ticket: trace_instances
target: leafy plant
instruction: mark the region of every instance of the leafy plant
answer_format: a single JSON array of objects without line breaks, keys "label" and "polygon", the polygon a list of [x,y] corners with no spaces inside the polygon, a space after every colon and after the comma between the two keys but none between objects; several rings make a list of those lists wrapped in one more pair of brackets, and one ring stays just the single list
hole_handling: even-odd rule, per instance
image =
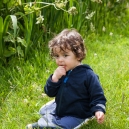
[{"label": "leafy plant", "polygon": [[[15,15],[10,15],[6,16],[5,20],[3,20],[3,19],[0,15],[0,22],[1,26],[0,31],[0,59],[4,61],[5,63],[5,58],[8,57],[9,57],[14,54],[16,53],[16,46],[15,41],[17,29],[17,19]],[[12,46],[6,46],[6,45],[4,41],[4,36],[8,35],[7,34],[10,22],[10,18],[12,22],[13,30],[14,31],[13,34],[12,41],[14,44],[13,48]]]},{"label": "leafy plant", "polygon": [[[13,54],[16,57],[22,57],[25,59],[29,58],[32,52],[37,48],[39,49],[47,43],[50,37],[61,31],[62,29],[67,28],[75,28],[84,36],[91,33],[103,35],[101,34],[109,34],[113,26],[118,26],[117,23],[123,21],[124,13],[124,9],[127,3],[127,0],[123,1],[115,1],[111,0],[107,1],[97,0],[55,0],[56,1],[50,0],[44,0],[46,1],[39,0],[33,1],[35,0],[11,0],[13,1],[5,0],[0,1],[0,12],[1,16],[0,18],[0,22],[2,26],[4,25],[4,20],[8,16],[14,16],[18,23],[16,30],[15,36],[13,31],[15,26],[11,26],[9,21],[7,29],[3,29],[3,27],[0,30],[1,36],[0,53],[0,57],[5,63],[7,58],[11,57]],[[126,28],[126,24],[121,23],[123,30]],[[6,34],[5,32],[3,36],[3,30],[6,30]]]}]

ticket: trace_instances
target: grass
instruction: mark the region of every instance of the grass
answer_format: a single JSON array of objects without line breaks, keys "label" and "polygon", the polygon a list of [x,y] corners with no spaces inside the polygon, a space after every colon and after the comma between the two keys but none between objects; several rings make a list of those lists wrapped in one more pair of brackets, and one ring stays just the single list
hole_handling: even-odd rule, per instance
[{"label": "grass", "polygon": [[[52,99],[49,98],[44,94],[43,89],[46,80],[56,67],[55,63],[49,57],[48,51],[37,51],[29,60],[25,62],[21,60],[20,61],[12,60],[8,67],[4,67],[0,66],[0,109],[0,129],[25,129],[26,124],[34,122],[38,120],[40,116],[39,117],[38,111],[42,105]],[[89,64],[93,69],[99,76],[107,99],[107,109],[106,118],[105,122],[101,125],[97,124],[96,120],[91,121],[87,124],[82,127],[82,129],[129,129],[129,105],[128,107],[129,99],[129,92],[128,94],[129,85],[129,38],[121,35],[114,34],[111,36],[107,35],[102,37],[97,36],[93,35],[89,35],[86,39],[86,44],[88,51],[87,58],[82,62]]]}]

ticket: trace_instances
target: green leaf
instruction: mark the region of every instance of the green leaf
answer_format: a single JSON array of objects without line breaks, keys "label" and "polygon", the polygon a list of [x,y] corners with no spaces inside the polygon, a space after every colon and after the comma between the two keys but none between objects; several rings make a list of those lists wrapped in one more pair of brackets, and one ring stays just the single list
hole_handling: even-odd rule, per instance
[{"label": "green leaf", "polygon": [[2,37],[4,38],[4,42],[8,42],[15,43],[15,40],[13,35],[9,34],[9,35]]},{"label": "green leaf", "polygon": [[9,57],[15,54],[16,53],[16,49],[12,47],[9,47],[7,51],[7,48],[4,52],[4,57]]},{"label": "green leaf", "polygon": [[17,24],[17,17],[14,15],[10,15],[10,16],[12,20],[14,32],[14,39],[16,36]]},{"label": "green leaf", "polygon": [[3,19],[0,15],[0,25],[1,25],[0,29],[0,33],[4,32],[3,31]]},{"label": "green leaf", "polygon": [[17,42],[20,43],[25,47],[27,47],[27,43],[26,43],[25,39],[21,39],[20,37],[17,37]]},{"label": "green leaf", "polygon": [[24,57],[24,54],[22,48],[21,50],[21,46],[18,46],[17,49],[18,55],[21,55],[21,57]]},{"label": "green leaf", "polygon": [[3,31],[3,35],[5,35],[7,32],[10,21],[10,16],[12,21],[14,32],[14,37],[16,37],[17,23],[17,19],[15,15],[10,15],[6,16],[6,17],[4,21]]},{"label": "green leaf", "polygon": [[3,0],[4,5],[5,4],[9,2],[9,0]]},{"label": "green leaf", "polygon": [[10,15],[7,15],[4,21],[3,28],[3,37],[7,32],[10,21]]},{"label": "green leaf", "polygon": [[23,18],[25,27],[25,31],[24,29],[25,32],[27,27],[28,29],[28,20],[24,13],[20,12],[18,12],[14,15],[19,15]]}]

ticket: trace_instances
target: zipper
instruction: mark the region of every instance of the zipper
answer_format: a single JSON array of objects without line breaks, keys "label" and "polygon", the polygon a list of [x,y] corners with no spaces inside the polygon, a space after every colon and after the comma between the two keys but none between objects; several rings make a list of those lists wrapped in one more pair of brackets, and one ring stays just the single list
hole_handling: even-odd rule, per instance
[{"label": "zipper", "polygon": [[65,83],[61,86],[63,86],[62,89],[60,98],[59,103],[58,111],[57,112],[57,116],[59,113],[60,107],[62,99],[62,95],[63,95],[64,88],[66,85],[66,83],[72,70],[70,70],[67,75],[64,79],[63,83],[64,82]]}]

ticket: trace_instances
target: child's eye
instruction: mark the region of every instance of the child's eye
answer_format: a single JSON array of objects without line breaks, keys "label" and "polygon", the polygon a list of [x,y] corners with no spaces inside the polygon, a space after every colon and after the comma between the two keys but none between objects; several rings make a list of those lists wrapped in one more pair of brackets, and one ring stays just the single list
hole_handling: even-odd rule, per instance
[{"label": "child's eye", "polygon": [[65,54],[64,57],[67,57],[69,55]]},{"label": "child's eye", "polygon": [[58,58],[59,56],[58,55],[54,55],[54,58]]}]

